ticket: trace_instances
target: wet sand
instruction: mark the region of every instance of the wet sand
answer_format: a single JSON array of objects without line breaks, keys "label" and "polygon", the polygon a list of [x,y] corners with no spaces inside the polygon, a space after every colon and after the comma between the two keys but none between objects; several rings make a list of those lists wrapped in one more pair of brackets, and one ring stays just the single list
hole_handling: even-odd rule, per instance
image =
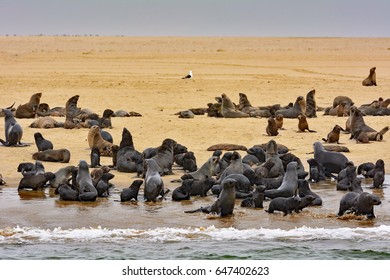
[{"label": "wet sand", "polygon": [[[285,119],[284,128],[277,137],[265,136],[267,120],[263,118],[223,119],[197,116],[193,119],[181,119],[173,114],[184,109],[205,107],[223,92],[238,104],[238,92],[246,93],[253,106],[262,106],[276,104],[286,105],[300,95],[304,96],[312,89],[316,89],[317,106],[330,107],[335,96],[347,95],[359,106],[389,95],[390,81],[390,69],[386,60],[390,51],[390,39],[306,38],[156,38],[96,37],[0,37],[0,56],[2,63],[0,70],[0,108],[26,103],[34,92],[42,92],[41,102],[48,103],[51,107],[62,106],[73,95],[80,95],[78,106],[102,114],[105,108],[141,112],[142,117],[112,118],[113,128],[108,131],[113,135],[114,143],[119,144],[123,127],[130,129],[137,150],[159,146],[165,138],[172,138],[194,152],[199,166],[207,160],[211,154],[206,148],[216,143],[236,143],[248,147],[274,140],[289,147],[307,167],[306,160],[312,157],[312,143],[326,136],[335,124],[345,127],[346,117],[323,116],[323,112],[317,112],[318,118],[308,120],[310,128],[317,133],[297,133],[297,119]],[[322,196],[325,204],[291,216],[269,215],[263,210],[242,209],[237,204],[234,217],[220,219],[204,214],[184,214],[182,211],[213,203],[214,197],[195,198],[188,202],[179,203],[168,200],[155,204],[118,202],[120,189],[130,186],[136,174],[113,172],[116,177],[110,181],[116,186],[112,197],[100,199],[95,203],[62,202],[48,190],[36,193],[26,192],[18,193],[16,189],[21,176],[16,170],[20,162],[33,162],[31,156],[36,150],[33,134],[38,131],[53,142],[55,148],[68,148],[72,153],[70,164],[77,165],[80,159],[90,161],[87,139],[88,129],[33,129],[28,127],[33,119],[18,119],[24,130],[23,141],[33,145],[22,148],[0,147],[0,171],[8,185],[2,187],[0,195],[0,228],[18,226],[34,226],[48,228],[60,226],[64,228],[92,227],[135,228],[207,226],[246,228],[258,227],[275,228],[288,228],[306,225],[315,227],[372,226],[389,223],[388,189],[375,191],[383,198],[382,205],[376,208],[377,219],[373,221],[357,220],[342,221],[335,217],[342,193],[335,190],[335,183],[313,184],[312,188]],[[389,134],[384,135],[384,141],[358,145],[343,134],[340,141],[352,151],[345,155],[356,164],[381,159],[385,160],[386,173],[390,172]],[[378,130],[390,124],[389,117],[365,117],[366,123]],[[361,83],[373,66],[377,67],[377,87],[363,87]],[[164,177],[166,187],[172,190],[179,184],[169,182],[184,174],[176,169],[174,175]],[[44,162],[45,170],[54,172],[67,164]],[[191,69],[195,77],[190,80],[180,79]],[[102,157],[101,164],[111,164],[111,158]],[[367,180],[364,186],[365,190],[372,192],[369,188],[371,181]],[[4,122],[0,121],[0,131],[4,131]]]}]

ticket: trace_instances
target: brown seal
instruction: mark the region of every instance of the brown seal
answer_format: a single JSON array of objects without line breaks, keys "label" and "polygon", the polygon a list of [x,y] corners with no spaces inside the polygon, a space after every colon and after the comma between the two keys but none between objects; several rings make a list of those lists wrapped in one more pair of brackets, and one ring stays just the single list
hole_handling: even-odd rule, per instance
[{"label": "brown seal", "polygon": [[344,130],[341,126],[337,125],[335,125],[332,130],[332,131],[328,133],[327,138],[328,139],[322,138],[322,139],[324,142],[329,143],[335,143],[339,144],[340,132],[340,131],[344,131]]},{"label": "brown seal", "polygon": [[389,126],[384,127],[380,132],[377,132],[376,130],[365,124],[365,122],[363,118],[363,114],[361,112],[356,106],[352,106],[350,111],[351,121],[351,138],[349,139],[352,139],[356,132],[356,131],[360,130],[366,133],[370,141],[379,141],[383,140],[383,135],[389,130]]},{"label": "brown seal", "polygon": [[233,103],[227,95],[223,93],[222,96],[221,94],[222,100],[221,113],[224,118],[239,118],[250,117],[250,115],[246,113],[242,112],[237,109],[236,108]]},{"label": "brown seal", "polygon": [[376,67],[374,67],[370,69],[370,72],[368,77],[362,81],[362,85],[365,86],[377,86],[376,79],[376,72],[375,74]]},{"label": "brown seal", "polygon": [[35,118],[36,113],[40,102],[40,98],[42,97],[42,93],[36,93],[32,95],[28,103],[21,105],[19,105],[15,112],[15,117],[18,118]]},{"label": "brown seal", "polygon": [[45,116],[47,117],[41,117],[33,121],[30,125],[31,128],[41,128],[48,129],[52,128],[63,127],[64,125],[64,123],[56,121],[53,117],[49,116]]},{"label": "brown seal", "polygon": [[47,150],[34,153],[32,156],[33,159],[41,161],[57,162],[68,163],[70,160],[70,151],[66,149],[61,149],[53,150],[55,149],[51,149]]},{"label": "brown seal", "polygon": [[277,114],[275,117],[276,124],[278,129],[284,129],[283,126],[283,115],[281,114]]},{"label": "brown seal", "polygon": [[301,114],[301,115],[298,116],[298,121],[299,119],[298,126],[298,130],[299,128],[298,132],[305,132],[306,130],[310,132],[317,132],[313,130],[310,130],[308,125],[307,118],[305,117],[306,116]]},{"label": "brown seal", "polygon": [[282,114],[284,118],[297,118],[299,114],[304,114],[306,109],[306,102],[303,96],[298,96],[293,106],[286,109],[282,109],[275,112],[276,116],[278,114]]},{"label": "brown seal", "polygon": [[242,112],[249,114],[252,117],[268,117],[272,116],[272,113],[270,108],[265,108],[253,107],[249,101],[247,96],[243,93],[239,93],[239,104],[238,109]]},{"label": "brown seal", "polygon": [[310,91],[309,91],[306,96],[306,111],[305,113],[307,118],[313,118],[317,117],[316,111],[317,109],[317,107],[315,99],[315,89],[314,89]]},{"label": "brown seal", "polygon": [[208,148],[207,147],[207,151],[211,151],[224,150],[228,151],[241,150],[246,151],[247,149],[245,146],[236,144],[224,143],[220,143],[222,144],[217,144],[213,145]]},{"label": "brown seal", "polygon": [[333,108],[335,108],[341,103],[344,101],[351,106],[355,104],[354,103],[351,98],[350,98],[346,96],[338,96],[334,98],[333,103]]},{"label": "brown seal", "polygon": [[0,185],[6,185],[6,183],[3,179],[2,174],[0,174]]},{"label": "brown seal", "polygon": [[266,131],[267,135],[272,136],[277,136],[279,134],[278,131],[278,127],[274,118],[270,117],[268,119],[268,124],[266,128]]},{"label": "brown seal", "polygon": [[90,128],[88,135],[88,142],[89,146],[91,149],[95,147],[99,148],[100,154],[102,156],[112,156],[112,148],[113,144],[108,141],[104,140],[100,133],[100,129],[99,126],[95,125]]},{"label": "brown seal", "polygon": [[357,143],[369,143],[369,139],[367,133],[361,130],[357,130],[357,132],[356,130],[352,136],[354,140],[355,139]]}]

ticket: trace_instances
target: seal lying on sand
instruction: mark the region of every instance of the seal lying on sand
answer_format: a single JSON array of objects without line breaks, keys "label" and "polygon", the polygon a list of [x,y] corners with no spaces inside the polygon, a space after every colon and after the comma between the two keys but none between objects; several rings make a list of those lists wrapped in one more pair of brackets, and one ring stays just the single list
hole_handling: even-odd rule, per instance
[{"label": "seal lying on sand", "polygon": [[18,118],[35,118],[36,113],[40,102],[40,99],[42,95],[42,93],[37,93],[32,95],[28,103],[21,105],[19,105],[15,112],[15,117]]},{"label": "seal lying on sand", "polygon": [[58,162],[67,163],[70,161],[70,157],[71,155],[69,150],[65,149],[48,149],[48,150],[37,152],[32,155],[32,158],[36,160],[52,162]]},{"label": "seal lying on sand", "polygon": [[217,199],[211,206],[206,207],[202,207],[198,209],[189,211],[185,211],[185,213],[193,213],[198,212],[219,214],[222,217],[234,214],[233,213],[235,202],[236,195],[235,190],[236,184],[237,186],[237,181],[233,179],[227,179],[222,182],[222,190]]},{"label": "seal lying on sand", "polygon": [[64,125],[64,123],[56,121],[53,117],[49,116],[44,116],[46,117],[41,117],[33,121],[30,125],[31,128],[39,128],[48,129],[52,128],[63,127]]}]

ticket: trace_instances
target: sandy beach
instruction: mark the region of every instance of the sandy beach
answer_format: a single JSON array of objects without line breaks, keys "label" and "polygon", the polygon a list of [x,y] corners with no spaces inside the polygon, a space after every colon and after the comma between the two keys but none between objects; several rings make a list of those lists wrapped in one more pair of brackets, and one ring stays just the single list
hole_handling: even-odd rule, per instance
[{"label": "sandy beach", "polygon": [[[67,100],[74,95],[80,95],[78,107],[90,109],[101,115],[105,109],[134,111],[140,113],[142,117],[112,118],[113,128],[109,130],[117,145],[120,141],[124,126],[131,132],[136,150],[159,146],[165,138],[172,138],[194,152],[199,166],[210,157],[209,146],[219,143],[231,143],[243,145],[249,148],[254,145],[265,143],[272,139],[287,146],[308,167],[306,160],[312,157],[312,144],[326,136],[336,123],[344,128],[347,117],[324,116],[322,112],[317,112],[318,118],[308,119],[309,125],[316,133],[297,133],[298,119],[285,119],[284,128],[277,137],[266,136],[267,118],[226,119],[197,116],[192,119],[179,119],[175,113],[191,108],[205,107],[223,93],[227,94],[233,102],[238,103],[238,93],[245,93],[254,107],[276,104],[286,105],[300,96],[305,96],[312,89],[316,89],[316,102],[319,107],[330,107],[335,96],[348,95],[358,106],[372,102],[380,97],[389,98],[390,70],[388,59],[390,52],[390,38],[233,38],[171,37],[81,37],[66,36],[50,37],[0,37],[0,108],[27,103],[32,94],[42,92],[41,102],[48,103],[51,107],[64,106]],[[18,119],[24,130],[22,141],[32,146],[21,148],[0,147],[0,172],[8,185],[3,186],[0,227],[20,225],[38,225],[55,226],[59,223],[68,226],[126,225],[127,221],[120,217],[100,214],[99,218],[86,218],[81,222],[69,217],[61,222],[56,217],[61,216],[67,204],[58,204],[58,197],[46,193],[43,200],[34,204],[34,198],[28,203],[16,191],[21,175],[16,170],[19,162],[33,162],[31,155],[36,151],[33,134],[38,131],[53,142],[55,148],[68,148],[71,152],[70,164],[75,165],[82,159],[89,161],[89,152],[87,139],[88,129],[34,129],[28,127],[34,119]],[[389,134],[385,134],[383,141],[359,144],[349,138],[350,134],[341,134],[340,142],[351,151],[345,155],[356,164],[384,159],[386,172],[390,172]],[[335,191],[334,184],[318,190],[325,195],[329,192],[332,202],[312,211],[323,218],[337,211],[337,204],[342,194]],[[115,199],[99,202],[100,207],[105,207],[118,197],[118,191],[130,185],[136,174],[113,171],[115,178],[111,181],[117,190]],[[247,213],[240,210],[234,221],[217,221],[222,226],[237,225],[241,229],[255,224],[250,218],[239,220],[244,216],[253,217],[256,212]],[[366,116],[365,120],[367,124],[378,130],[390,124],[389,117]],[[175,223],[167,213],[157,224],[193,225],[182,213]],[[375,65],[378,87],[363,87],[361,83]],[[184,173],[176,168],[175,174],[163,178],[170,190],[177,186],[169,181],[180,176]],[[46,170],[54,172],[67,164],[44,162]],[[306,219],[289,218],[289,226],[305,223]],[[201,217],[196,225],[213,224],[216,220],[205,220]],[[46,211],[43,217],[36,214],[38,203]],[[205,200],[196,200],[197,205],[207,204],[214,199],[210,197]],[[19,207],[21,203],[30,211],[27,218]],[[166,211],[177,211],[181,206],[164,206]],[[182,79],[191,69],[195,76],[188,80]],[[381,194],[385,204],[389,201],[386,189]],[[101,164],[111,164],[111,158],[102,157]],[[4,121],[0,120],[1,139],[4,137]],[[123,211],[123,206],[114,206],[115,211]],[[141,227],[147,228],[157,223],[150,222]],[[384,213],[389,206],[385,205],[379,210]],[[150,207],[139,202],[137,207]],[[54,204],[58,210],[52,210]]]}]

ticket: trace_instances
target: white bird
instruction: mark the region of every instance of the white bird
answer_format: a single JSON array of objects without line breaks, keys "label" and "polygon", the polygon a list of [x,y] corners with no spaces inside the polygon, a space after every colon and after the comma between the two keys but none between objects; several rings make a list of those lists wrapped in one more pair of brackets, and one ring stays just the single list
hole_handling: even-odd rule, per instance
[{"label": "white bird", "polygon": [[189,79],[193,77],[192,70],[190,70],[187,76],[186,76],[181,79]]}]

